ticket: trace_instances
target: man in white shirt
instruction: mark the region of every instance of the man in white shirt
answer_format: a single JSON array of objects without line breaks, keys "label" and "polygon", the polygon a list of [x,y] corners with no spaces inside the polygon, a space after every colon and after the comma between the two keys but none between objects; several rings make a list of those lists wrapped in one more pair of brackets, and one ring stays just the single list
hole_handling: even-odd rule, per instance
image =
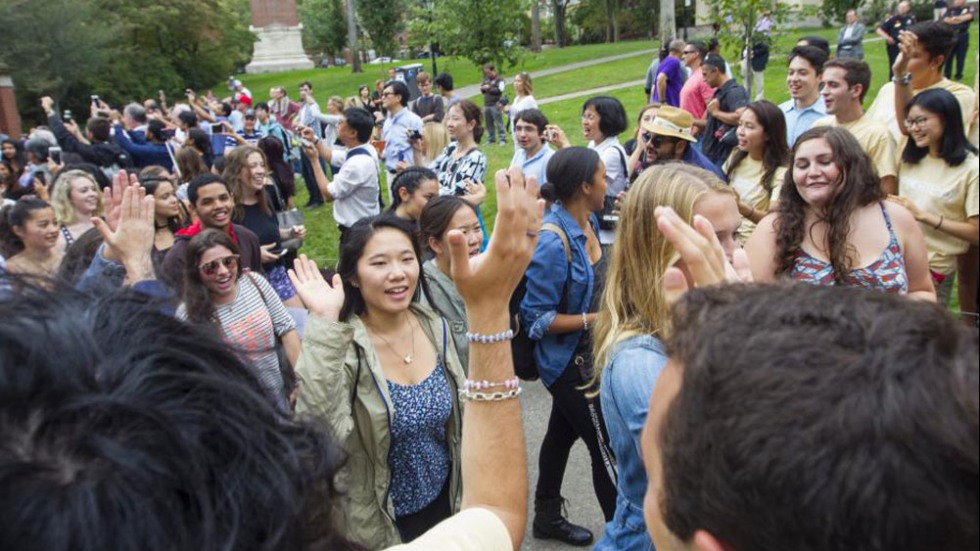
[{"label": "man in white shirt", "polygon": [[[344,111],[344,117],[338,125],[338,137],[345,149],[333,149],[323,140],[314,140],[316,147],[304,147],[304,154],[309,158],[318,156],[328,163],[342,166],[331,182],[317,163],[312,163],[318,189],[326,201],[333,202],[333,217],[340,231],[342,243],[348,229],[356,222],[362,218],[379,214],[381,209],[380,196],[380,183],[378,175],[378,157],[375,149],[369,142],[374,126],[374,120],[370,113],[361,108],[349,108]],[[309,139],[310,133],[306,132],[303,137]]]},{"label": "man in white shirt", "polygon": [[537,178],[539,187],[547,182],[547,165],[554,152],[547,143],[543,140],[546,127],[549,123],[548,119],[540,110],[531,108],[520,111],[516,116],[514,123],[514,134],[518,148],[511,161],[510,168],[519,168],[526,178],[533,176]]}]

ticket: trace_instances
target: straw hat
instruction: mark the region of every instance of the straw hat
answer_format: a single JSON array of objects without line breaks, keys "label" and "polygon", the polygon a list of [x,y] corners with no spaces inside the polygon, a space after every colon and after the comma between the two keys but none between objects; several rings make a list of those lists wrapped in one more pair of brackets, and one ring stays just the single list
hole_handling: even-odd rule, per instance
[{"label": "straw hat", "polygon": [[658,135],[663,136],[676,138],[692,142],[698,141],[691,133],[691,128],[693,124],[693,118],[691,114],[684,110],[670,106],[662,106],[658,111],[654,120],[643,124],[642,130]]}]

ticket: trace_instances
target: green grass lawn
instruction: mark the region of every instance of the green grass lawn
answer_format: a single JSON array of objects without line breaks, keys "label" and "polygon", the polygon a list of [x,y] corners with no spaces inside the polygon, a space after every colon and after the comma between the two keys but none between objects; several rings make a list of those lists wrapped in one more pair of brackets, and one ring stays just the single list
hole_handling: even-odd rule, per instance
[{"label": "green grass lawn", "polygon": [[[623,60],[535,79],[535,96],[540,99],[643,78],[650,60],[648,55]],[[246,84],[260,97],[264,97],[266,88],[274,83],[283,83],[294,89],[300,80],[311,78],[321,102],[330,94],[350,95],[359,83],[381,77],[379,67],[371,76],[351,75],[347,69],[334,69],[302,71],[272,75],[258,75],[243,77]],[[580,61],[650,48],[654,45],[649,40],[623,43],[571,47],[527,56],[521,70],[533,71]],[[826,37],[833,43],[837,36],[837,29],[797,30],[778,36],[765,75],[766,98],[778,104],[789,99],[785,84],[786,56],[800,36],[815,34]],[[332,219],[331,208],[327,206],[307,213],[308,238],[303,251],[322,264],[332,265],[336,262],[338,233]],[[579,117],[584,97],[544,105],[543,110],[552,122],[562,127],[574,145],[586,145],[579,128]],[[488,158],[488,198],[482,207],[488,228],[492,229],[496,209],[492,175],[496,170],[508,168],[513,152],[512,144],[505,147],[484,144],[482,149]],[[870,105],[880,88],[887,80],[887,57],[882,40],[865,44],[866,59],[873,70],[873,83],[865,104]],[[618,90],[608,94],[621,99],[631,120],[630,128],[620,137],[624,142],[635,133],[635,117],[645,102],[642,87],[632,87]],[[479,71],[469,61],[440,58],[440,69],[453,71],[460,86],[477,82]],[[972,29],[971,50],[968,56],[965,82],[972,83],[976,72],[977,30],[975,25]],[[736,51],[722,51],[738,73]],[[297,205],[305,204],[306,194],[301,184]]]}]

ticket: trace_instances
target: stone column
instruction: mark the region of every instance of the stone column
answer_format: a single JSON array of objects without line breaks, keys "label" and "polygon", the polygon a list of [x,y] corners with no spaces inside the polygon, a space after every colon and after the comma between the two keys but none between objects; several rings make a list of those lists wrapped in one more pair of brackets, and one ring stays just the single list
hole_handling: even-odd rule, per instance
[{"label": "stone column", "polygon": [[246,72],[251,74],[299,69],[309,69],[314,67],[314,63],[306,56],[302,46],[301,29],[298,19],[295,0],[250,0],[252,20],[250,30],[258,36],[259,40],[255,43],[252,61],[246,67]]},{"label": "stone column", "polygon": [[21,121],[17,107],[13,81],[10,75],[10,68],[5,64],[0,61],[0,133],[6,134],[16,139],[21,137]]}]

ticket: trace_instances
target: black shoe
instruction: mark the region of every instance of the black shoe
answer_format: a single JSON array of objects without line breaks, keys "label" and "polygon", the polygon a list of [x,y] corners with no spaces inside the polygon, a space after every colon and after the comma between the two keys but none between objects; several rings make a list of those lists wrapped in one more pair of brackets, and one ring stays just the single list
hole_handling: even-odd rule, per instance
[{"label": "black shoe", "polygon": [[322,202],[312,202],[308,203],[305,207],[306,210],[314,210],[324,206],[324,202],[320,201]]},{"label": "black shoe", "polygon": [[551,499],[535,499],[535,515],[532,533],[535,539],[554,539],[572,546],[582,547],[590,545],[593,540],[593,535],[587,528],[570,523],[562,514],[564,500],[560,497]]}]

